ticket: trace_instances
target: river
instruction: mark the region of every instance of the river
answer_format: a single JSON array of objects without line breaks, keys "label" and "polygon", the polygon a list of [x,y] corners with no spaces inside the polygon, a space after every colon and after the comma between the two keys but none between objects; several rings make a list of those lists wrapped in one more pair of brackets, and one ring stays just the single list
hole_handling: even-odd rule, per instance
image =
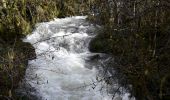
[{"label": "river", "polygon": [[[95,53],[91,53],[88,49],[88,45],[90,41],[95,35],[95,30],[97,26],[95,26],[86,21],[86,16],[74,16],[76,17],[71,17],[59,19],[54,19],[53,21],[41,23],[37,24],[36,28],[33,32],[33,34],[27,36],[24,40],[25,42],[29,42],[35,47],[37,58],[34,60],[29,61],[28,67],[26,71],[25,80],[27,84],[35,90],[28,92],[35,96],[40,100],[112,100],[112,93],[107,93],[107,85],[103,82],[98,82],[97,79],[99,74],[100,64],[101,60],[97,60],[94,58],[101,54]],[[116,95],[115,100],[130,100],[128,97],[129,93],[125,93],[121,95]],[[103,58],[104,61],[107,58]]]}]

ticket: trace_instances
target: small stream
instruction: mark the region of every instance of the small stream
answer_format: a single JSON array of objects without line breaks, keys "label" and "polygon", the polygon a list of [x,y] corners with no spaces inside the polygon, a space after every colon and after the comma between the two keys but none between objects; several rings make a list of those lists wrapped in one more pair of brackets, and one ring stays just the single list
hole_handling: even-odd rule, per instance
[{"label": "small stream", "polygon": [[[95,32],[95,26],[86,21],[86,16],[74,16],[76,17],[71,17],[60,19],[56,19],[53,21],[37,24],[36,28],[33,32],[33,34],[27,36],[23,41],[29,42],[35,47],[37,58],[34,60],[29,61],[28,67],[26,71],[25,79],[27,84],[35,90],[30,92],[30,94],[34,95],[40,100],[112,100],[112,94],[107,92],[107,85],[103,82],[97,82],[96,78],[99,73],[100,61],[108,58],[104,57],[99,60],[98,58],[92,59],[93,58],[103,54],[91,53],[88,49],[88,45],[90,41],[95,35],[94,30]],[[128,93],[124,93],[123,95],[117,95],[113,100],[128,100]]]}]

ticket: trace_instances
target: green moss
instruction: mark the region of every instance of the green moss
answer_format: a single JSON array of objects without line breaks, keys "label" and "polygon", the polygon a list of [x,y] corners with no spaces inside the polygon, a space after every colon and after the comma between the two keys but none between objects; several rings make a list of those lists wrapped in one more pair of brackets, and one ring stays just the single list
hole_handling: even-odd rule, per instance
[{"label": "green moss", "polygon": [[25,35],[29,34],[36,23],[44,21],[48,21],[56,17],[63,16],[69,16],[74,15],[74,11],[72,3],[76,3],[76,1],[69,3],[71,2],[64,2],[64,4],[61,10],[61,3],[60,1],[52,0],[48,1],[44,0],[40,1],[30,0],[16,0],[10,1],[12,0],[6,0],[6,4],[9,4],[6,6],[0,4],[0,26],[0,36],[6,41],[12,40],[17,37],[18,38],[22,37]]}]

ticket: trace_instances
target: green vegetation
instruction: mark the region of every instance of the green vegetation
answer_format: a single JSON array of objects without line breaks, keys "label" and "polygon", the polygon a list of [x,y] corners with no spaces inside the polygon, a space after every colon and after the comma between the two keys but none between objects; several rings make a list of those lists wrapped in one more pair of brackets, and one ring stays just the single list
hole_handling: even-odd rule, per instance
[{"label": "green vegetation", "polygon": [[4,0],[1,2],[0,11],[0,32],[1,38],[7,41],[9,41],[15,39],[15,37],[19,38],[29,33],[36,23],[44,21],[47,21],[51,19],[59,16],[59,14],[63,13],[65,13],[61,15],[66,15],[73,12],[74,11],[69,10],[68,8],[67,11],[63,12],[60,11],[60,2],[57,2],[54,0],[17,0]]},{"label": "green vegetation", "polygon": [[[79,0],[65,0],[67,1],[61,0],[18,0],[4,0],[0,1],[0,35],[1,40],[8,41],[12,41],[16,38],[18,38],[22,37],[31,32],[31,31],[36,23],[41,22],[49,21],[51,19],[58,17],[65,17],[70,16],[81,13],[86,12],[85,9],[88,10],[88,4],[89,2],[85,0],[84,2],[80,2]],[[86,2],[88,3],[83,3]]]},{"label": "green vegetation", "polygon": [[120,82],[121,85],[127,84],[131,84],[132,88],[131,93],[135,96],[137,100],[169,100],[170,98],[170,38],[170,2],[167,0],[113,0],[107,1],[95,0],[95,6],[98,10],[98,14],[90,17],[95,22],[101,21],[100,24],[104,26],[103,31],[100,31],[98,36],[93,40],[91,41],[90,46],[90,50],[96,52],[101,52],[110,53],[115,57],[114,61],[110,67],[114,67],[119,73],[123,75],[126,81]]}]

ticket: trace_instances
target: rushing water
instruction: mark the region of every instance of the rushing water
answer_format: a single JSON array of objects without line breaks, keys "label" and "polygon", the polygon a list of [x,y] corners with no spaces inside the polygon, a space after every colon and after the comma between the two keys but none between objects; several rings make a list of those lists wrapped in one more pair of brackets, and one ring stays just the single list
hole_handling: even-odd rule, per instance
[{"label": "rushing water", "polygon": [[[72,17],[60,19],[55,19],[54,21],[42,23],[38,24],[33,34],[29,35],[24,41],[30,42],[35,48],[37,57],[35,60],[29,61],[29,65],[27,69],[25,79],[28,84],[36,90],[31,92],[31,93],[35,95],[42,100],[111,100],[113,95],[106,93],[106,84],[101,84],[96,81],[96,76],[98,73],[98,69],[96,68],[98,63],[95,61],[90,61],[91,56],[96,54],[88,51],[88,45],[90,40],[95,36],[94,31],[95,27],[91,24],[87,22],[85,16],[75,16],[77,17]],[[127,93],[121,97],[116,97],[115,100],[121,100],[121,98],[124,100],[128,100]]]}]

